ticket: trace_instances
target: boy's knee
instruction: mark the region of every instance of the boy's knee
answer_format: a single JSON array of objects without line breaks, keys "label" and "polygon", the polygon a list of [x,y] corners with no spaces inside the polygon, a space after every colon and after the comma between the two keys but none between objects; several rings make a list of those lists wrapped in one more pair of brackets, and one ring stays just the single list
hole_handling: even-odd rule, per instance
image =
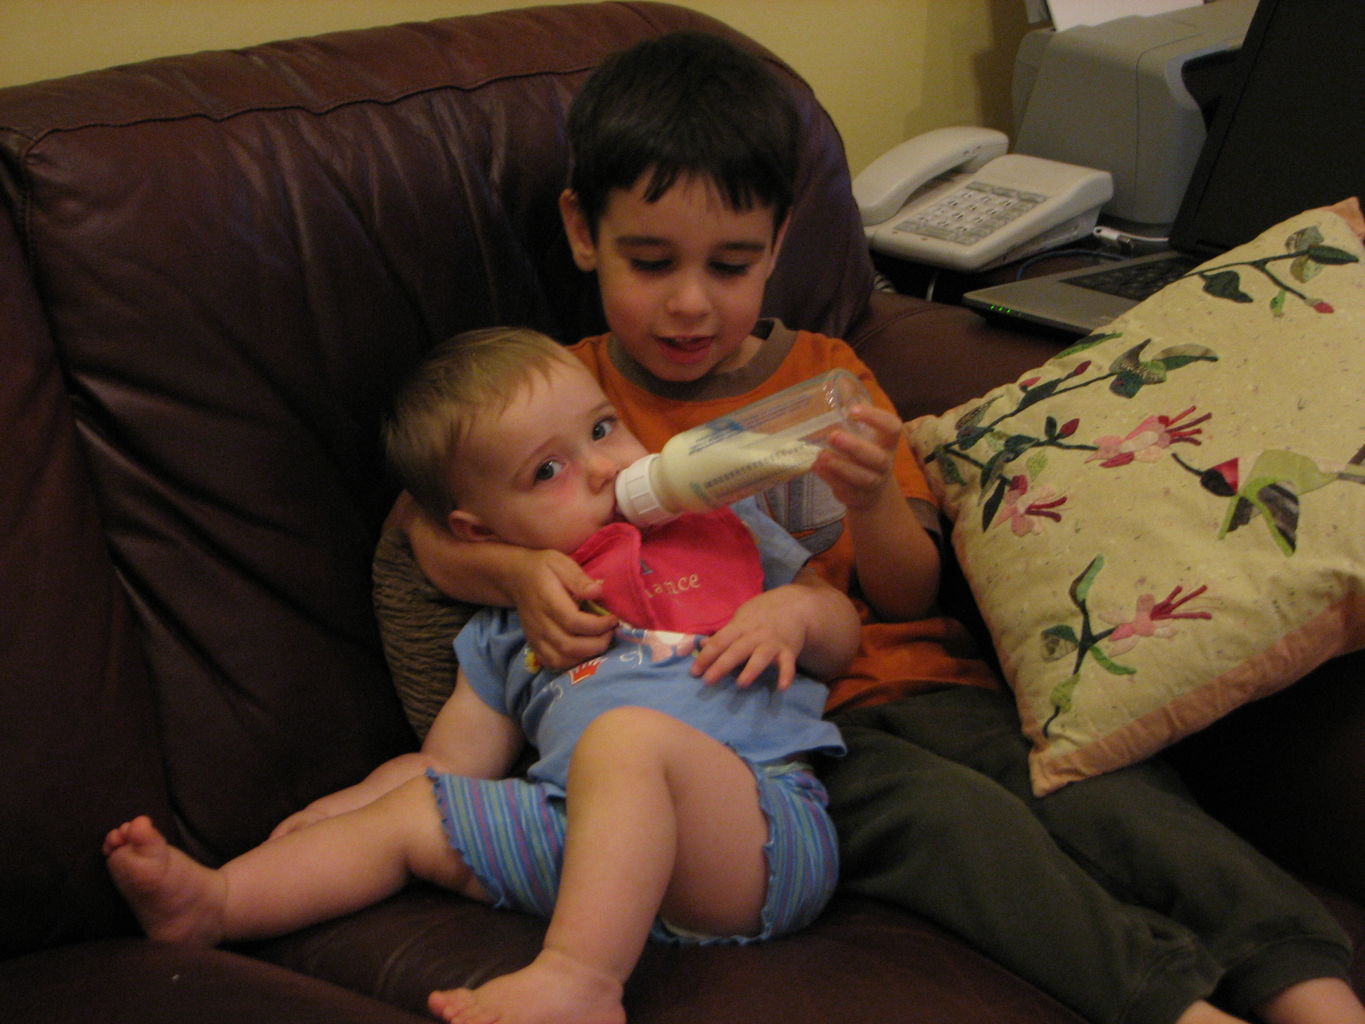
[{"label": "boy's knee", "polygon": [[1021,841],[1019,837],[1039,829],[1023,803],[986,777],[961,766],[928,757],[918,763],[903,763],[895,767],[872,765],[860,772],[858,764],[839,765],[833,773],[821,773],[830,796],[830,810],[842,839],[878,858],[914,858],[931,849],[935,856],[954,859],[986,847],[997,848]]}]

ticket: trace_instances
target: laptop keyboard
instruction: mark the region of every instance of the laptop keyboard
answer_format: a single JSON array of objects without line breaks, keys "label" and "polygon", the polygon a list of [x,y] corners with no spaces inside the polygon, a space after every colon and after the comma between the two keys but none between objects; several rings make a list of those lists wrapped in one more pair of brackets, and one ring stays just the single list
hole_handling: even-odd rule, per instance
[{"label": "laptop keyboard", "polygon": [[1137,301],[1147,298],[1198,265],[1196,259],[1178,254],[1173,254],[1166,258],[1108,268],[1094,272],[1066,277],[1066,283]]}]

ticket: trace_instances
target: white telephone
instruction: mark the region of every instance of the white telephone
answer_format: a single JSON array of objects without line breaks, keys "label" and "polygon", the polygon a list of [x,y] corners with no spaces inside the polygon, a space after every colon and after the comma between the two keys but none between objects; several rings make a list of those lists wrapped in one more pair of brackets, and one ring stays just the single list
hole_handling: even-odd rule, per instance
[{"label": "white telephone", "polygon": [[853,192],[872,249],[917,262],[961,270],[975,270],[1008,262],[1091,234],[1101,206],[1113,196],[1112,178],[1109,172],[1008,152],[1006,135],[989,128],[959,126],[930,131],[900,144],[871,163],[853,182]]}]

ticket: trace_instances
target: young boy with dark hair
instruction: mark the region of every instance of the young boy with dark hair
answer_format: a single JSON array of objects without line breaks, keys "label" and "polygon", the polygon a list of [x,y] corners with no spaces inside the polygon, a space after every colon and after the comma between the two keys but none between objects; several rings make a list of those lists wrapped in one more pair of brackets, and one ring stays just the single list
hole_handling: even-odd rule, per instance
[{"label": "young boy with dark hair", "polygon": [[[1209,1001],[1280,1024],[1362,1022],[1365,1012],[1346,982],[1349,941],[1313,895],[1197,808],[1172,774],[1153,762],[1074,784],[1039,800],[1029,791],[1024,740],[1011,698],[977,658],[959,624],[933,614],[939,569],[931,492],[903,442],[891,403],[846,343],[759,319],[764,287],[780,253],[792,191],[795,118],[782,88],[759,61],[718,39],[683,33],[643,43],[606,60],[575,101],[569,122],[575,170],[560,207],[574,259],[582,270],[596,273],[610,333],[572,346],[645,446],[655,451],[674,433],[837,365],[851,369],[867,383],[875,405],[859,412],[866,434],[840,433],[809,475],[766,495],[767,510],[813,552],[815,571],[856,599],[863,619],[861,651],[848,672],[833,684],[828,709],[843,731],[850,753],[821,766],[840,837],[846,888],[921,912],[1097,1023],[1236,1021]],[[442,590],[467,601],[516,605],[542,658],[567,664],[594,655],[607,641],[612,623],[579,610],[599,584],[555,552],[510,554],[492,545],[458,545],[414,520],[408,527],[423,570]]]}]

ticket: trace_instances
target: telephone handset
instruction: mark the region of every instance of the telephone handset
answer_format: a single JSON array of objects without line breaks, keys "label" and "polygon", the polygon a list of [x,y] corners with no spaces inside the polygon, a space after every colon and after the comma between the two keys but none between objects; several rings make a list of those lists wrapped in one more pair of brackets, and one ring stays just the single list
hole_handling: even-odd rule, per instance
[{"label": "telephone handset", "polygon": [[1112,196],[1112,178],[1109,172],[1008,152],[1006,135],[989,128],[959,126],[935,130],[903,142],[878,158],[854,179],[853,190],[872,249],[918,262],[962,270],[975,270],[1007,262],[1090,234],[1101,206]]}]

